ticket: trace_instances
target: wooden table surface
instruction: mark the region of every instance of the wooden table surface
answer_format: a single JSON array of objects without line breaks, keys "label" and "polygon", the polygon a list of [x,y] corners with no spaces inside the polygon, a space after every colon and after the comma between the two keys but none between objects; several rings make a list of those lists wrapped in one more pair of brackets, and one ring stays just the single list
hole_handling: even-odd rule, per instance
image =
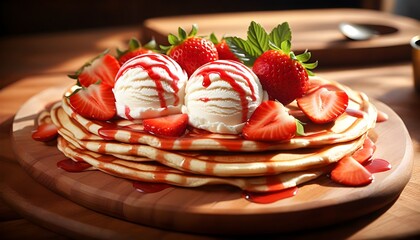
[{"label": "wooden table surface", "polygon": [[[0,76],[2,87],[0,91],[0,232],[2,239],[40,238],[63,239],[67,237],[80,237],[71,231],[72,227],[82,227],[95,220],[97,225],[107,225],[111,230],[102,232],[98,228],[96,236],[115,239],[120,230],[122,236],[129,229],[139,236],[149,239],[216,239],[216,237],[204,236],[172,232],[140,226],[130,223],[123,223],[119,220],[103,215],[82,207],[50,191],[45,187],[33,181],[18,164],[11,146],[10,131],[14,115],[22,104],[42,90],[55,86],[70,85],[71,81],[57,81],[92,57],[106,48],[122,47],[131,36],[138,36],[138,26],[86,31],[6,38],[0,40],[1,63]],[[282,237],[297,238],[349,238],[353,239],[370,238],[400,238],[420,236],[420,129],[418,123],[420,119],[420,95],[413,90],[411,62],[395,62],[384,64],[379,63],[358,67],[349,66],[331,69],[325,68],[315,73],[325,77],[339,81],[357,90],[367,93],[369,97],[376,99],[388,105],[401,117],[410,133],[414,149],[414,165],[411,179],[397,200],[387,207],[376,212],[340,225],[309,232],[282,235]],[[79,217],[82,223],[66,226],[67,231],[61,231],[55,226],[60,220],[60,216],[72,214]],[[17,206],[15,202],[36,204],[36,211],[30,214],[23,214],[24,205]],[[5,82],[11,84],[4,86]]]}]

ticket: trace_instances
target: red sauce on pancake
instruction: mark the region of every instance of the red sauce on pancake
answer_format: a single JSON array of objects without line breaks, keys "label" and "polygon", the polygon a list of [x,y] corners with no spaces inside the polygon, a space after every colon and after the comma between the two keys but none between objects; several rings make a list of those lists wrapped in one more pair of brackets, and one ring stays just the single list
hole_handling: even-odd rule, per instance
[{"label": "red sauce on pancake", "polygon": [[58,167],[68,172],[81,172],[87,169],[92,166],[90,164],[83,161],[77,161],[77,162],[70,159],[65,159],[58,162],[57,163],[57,167]]}]

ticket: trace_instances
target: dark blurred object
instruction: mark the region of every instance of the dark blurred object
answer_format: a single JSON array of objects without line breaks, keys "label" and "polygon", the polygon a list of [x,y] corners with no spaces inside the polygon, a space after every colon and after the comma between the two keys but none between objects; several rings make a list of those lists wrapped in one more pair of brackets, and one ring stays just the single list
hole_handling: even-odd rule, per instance
[{"label": "dark blurred object", "polygon": [[295,9],[320,8],[377,8],[379,0],[351,0],[331,1],[309,0],[282,1],[260,0],[256,2],[235,0],[226,1],[200,0],[169,1],[159,0],[150,1],[138,0],[90,0],[86,1],[78,0],[39,0],[35,1],[13,0],[2,0],[0,3],[0,32],[1,36],[49,32],[66,31],[76,29],[86,29],[98,27],[105,27],[140,24],[147,18],[178,15],[223,12],[231,12],[254,11]]},{"label": "dark blurred object", "polygon": [[394,4],[393,11],[395,14],[402,15],[417,19],[420,19],[420,1],[416,0],[394,0]]}]

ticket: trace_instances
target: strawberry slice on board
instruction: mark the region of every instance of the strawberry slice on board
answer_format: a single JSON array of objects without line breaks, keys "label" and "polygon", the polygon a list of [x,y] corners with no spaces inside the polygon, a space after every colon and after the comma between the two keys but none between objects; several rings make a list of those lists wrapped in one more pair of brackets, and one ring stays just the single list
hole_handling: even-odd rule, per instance
[{"label": "strawberry slice on board", "polygon": [[181,136],[185,133],[188,123],[188,114],[173,114],[175,115],[170,115],[162,117],[152,118],[148,119],[144,119],[143,122],[144,130],[150,133],[157,135],[171,137],[177,137]]},{"label": "strawberry slice on board", "polygon": [[78,85],[85,87],[87,87],[99,81],[112,87],[114,86],[115,82],[115,76],[117,75],[120,65],[117,59],[113,56],[107,53],[109,51],[105,51],[86,63],[79,69],[75,73],[67,76],[73,79],[78,79]]},{"label": "strawberry slice on board", "polygon": [[254,112],[246,123],[243,129],[242,134],[244,138],[249,140],[266,141],[279,141],[288,140],[294,137],[298,128],[299,123],[293,116],[289,115],[286,108],[280,102],[274,101],[269,100],[269,101],[262,102]]},{"label": "strawberry slice on board", "polygon": [[347,94],[343,91],[332,91],[322,87],[313,91],[302,97],[297,99],[297,103],[299,107],[312,122],[320,124],[331,122],[338,118],[347,108],[349,99]]},{"label": "strawberry slice on board", "polygon": [[55,139],[58,135],[58,130],[56,126],[51,122],[47,122],[49,123],[43,123],[39,125],[38,126],[32,133],[32,139],[37,140],[35,141],[47,142]]},{"label": "strawberry slice on board", "polygon": [[128,49],[127,49],[123,51],[119,49],[115,50],[117,51],[117,58],[121,66],[127,61],[136,56],[149,53],[153,53],[157,48],[157,44],[156,44],[155,40],[151,40],[151,41],[144,45],[141,44],[139,40],[133,37],[129,41],[128,45]]},{"label": "strawberry slice on board", "polygon": [[361,164],[351,156],[347,156],[338,161],[337,165],[333,169],[331,172],[331,179],[336,182],[342,184],[349,186],[364,186],[370,184],[374,179],[372,174]]},{"label": "strawberry slice on board", "polygon": [[87,88],[82,86],[76,89],[73,93],[68,96],[69,101],[71,106],[74,110],[76,112],[82,116],[90,119],[99,120],[108,120],[114,117],[116,113],[115,99],[114,95],[112,91],[112,87],[106,84],[102,84],[101,82],[97,82],[97,83],[89,85]]},{"label": "strawberry slice on board", "polygon": [[352,157],[360,163],[363,164],[371,159],[376,149],[376,146],[374,142],[368,137],[364,140],[364,141],[363,145],[357,150],[352,154]]}]

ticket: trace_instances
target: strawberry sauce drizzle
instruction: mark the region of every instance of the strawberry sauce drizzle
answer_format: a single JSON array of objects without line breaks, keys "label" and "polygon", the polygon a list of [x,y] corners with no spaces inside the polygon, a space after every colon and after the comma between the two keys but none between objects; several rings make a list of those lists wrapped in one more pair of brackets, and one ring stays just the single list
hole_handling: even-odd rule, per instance
[{"label": "strawberry sauce drizzle", "polygon": [[[144,69],[148,74],[150,78],[154,81],[159,99],[161,108],[166,108],[167,106],[165,96],[165,91],[162,84],[161,79],[162,81],[162,76],[160,72],[155,70],[156,68],[163,69],[169,76],[172,80],[170,86],[174,92],[174,96],[175,100],[174,105],[177,105],[179,102],[179,98],[177,94],[179,90],[178,85],[177,86],[179,80],[178,76],[171,72],[171,71],[167,65],[172,63],[164,56],[152,54],[150,55],[143,55],[138,59],[130,61],[125,67],[120,69],[115,79],[117,79],[127,71],[134,68],[140,67]],[[145,63],[138,60],[143,57],[148,58],[158,63],[150,64]]]},{"label": "strawberry sauce drizzle", "polygon": [[[242,121],[246,121],[248,117],[248,102],[246,98],[246,92],[238,83],[234,78],[229,75],[226,71],[222,69],[212,68],[204,68],[196,75],[202,75],[204,79],[203,78],[202,86],[206,88],[210,86],[211,84],[210,74],[218,74],[222,80],[226,81],[231,85],[232,89],[238,93],[241,104],[242,110]],[[254,102],[256,99],[255,91],[250,79],[241,72],[244,70],[239,69],[239,67],[233,64],[227,63],[223,63],[232,67],[237,71],[233,73],[240,76],[246,80],[247,84],[251,91],[251,98]]]},{"label": "strawberry sauce drizzle", "polygon": [[356,109],[351,109],[347,108],[345,112],[349,115],[356,118],[363,118],[365,117],[366,113],[360,110]]}]

